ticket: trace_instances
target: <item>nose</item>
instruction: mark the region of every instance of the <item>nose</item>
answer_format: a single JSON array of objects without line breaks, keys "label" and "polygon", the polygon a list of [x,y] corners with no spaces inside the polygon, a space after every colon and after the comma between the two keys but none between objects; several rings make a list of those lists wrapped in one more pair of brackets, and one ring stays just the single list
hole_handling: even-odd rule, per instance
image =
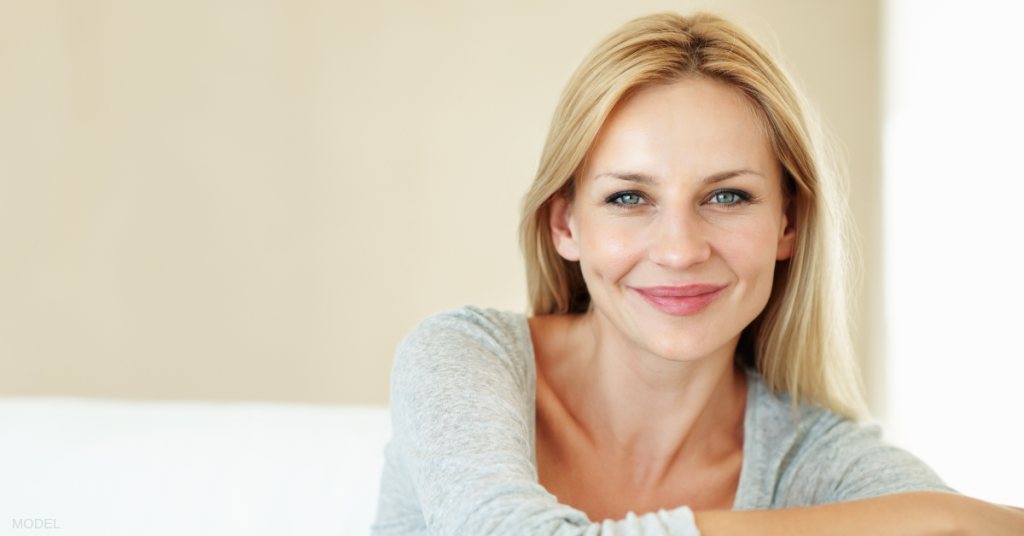
[{"label": "nose", "polygon": [[661,210],[656,218],[648,249],[648,256],[651,261],[665,268],[673,270],[684,270],[709,259],[711,255],[711,245],[705,233],[704,222],[694,210],[679,209]]}]

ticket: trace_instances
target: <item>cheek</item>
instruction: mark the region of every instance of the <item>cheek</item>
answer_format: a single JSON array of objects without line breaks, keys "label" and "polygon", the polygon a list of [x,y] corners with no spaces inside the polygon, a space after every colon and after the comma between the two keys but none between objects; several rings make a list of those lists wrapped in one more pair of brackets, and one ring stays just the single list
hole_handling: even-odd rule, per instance
[{"label": "cheek", "polygon": [[718,252],[738,280],[738,288],[746,299],[760,310],[768,300],[771,290],[776,263],[777,245],[777,225],[770,221],[759,221],[751,220],[728,230],[718,242]]},{"label": "cheek", "polygon": [[643,255],[643,228],[621,218],[604,216],[581,219],[579,230],[586,232],[579,232],[580,258],[581,268],[589,285],[598,282],[590,279],[614,282],[619,280],[632,269]]}]

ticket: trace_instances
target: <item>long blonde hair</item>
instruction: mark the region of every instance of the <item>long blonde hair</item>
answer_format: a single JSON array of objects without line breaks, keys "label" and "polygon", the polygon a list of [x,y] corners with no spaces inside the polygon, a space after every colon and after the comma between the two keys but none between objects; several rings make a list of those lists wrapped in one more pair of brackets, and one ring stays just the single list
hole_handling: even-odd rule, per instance
[{"label": "long blonde hair", "polygon": [[747,96],[783,169],[783,186],[795,216],[796,244],[791,259],[777,262],[772,293],[764,310],[742,333],[737,355],[744,365],[756,368],[771,392],[788,392],[795,406],[801,400],[853,419],[866,418],[867,412],[850,336],[848,308],[848,214],[842,175],[832,165],[817,121],[802,95],[767,51],[745,30],[715,15],[700,12],[688,17],[666,12],[632,20],[599,44],[573,74],[557,106],[534,182],[523,200],[519,235],[525,259],[532,315],[583,313],[590,309],[590,299],[578,262],[564,260],[554,248],[549,221],[549,201],[554,195],[573,196],[577,172],[609,113],[626,95],[648,86],[675,82],[690,77],[709,77],[739,89]]}]

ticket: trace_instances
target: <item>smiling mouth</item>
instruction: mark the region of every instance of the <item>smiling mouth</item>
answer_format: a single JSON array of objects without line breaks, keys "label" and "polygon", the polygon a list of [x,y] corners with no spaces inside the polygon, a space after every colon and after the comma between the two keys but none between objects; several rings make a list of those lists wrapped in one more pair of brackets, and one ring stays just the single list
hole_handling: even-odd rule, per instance
[{"label": "smiling mouth", "polygon": [[696,314],[709,305],[721,295],[727,285],[689,285],[677,287],[665,286],[641,288],[629,287],[651,305],[665,313],[677,316],[686,316]]}]

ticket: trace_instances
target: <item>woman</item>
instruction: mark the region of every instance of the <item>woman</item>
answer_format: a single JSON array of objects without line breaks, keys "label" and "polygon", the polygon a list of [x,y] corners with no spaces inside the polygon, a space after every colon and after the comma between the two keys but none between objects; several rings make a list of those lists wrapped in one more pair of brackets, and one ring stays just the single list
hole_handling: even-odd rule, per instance
[{"label": "woman", "polygon": [[534,185],[525,198],[521,230],[534,317],[468,307],[435,316],[418,325],[398,347],[392,378],[393,439],[388,448],[375,534],[823,534],[1024,534],[1024,513],[957,495],[915,457],[879,441],[879,428],[856,423],[866,415],[851,354],[845,307],[842,199],[836,177],[826,167],[803,103],[779,67],[749,35],[715,16],[661,14],[632,21],[601,44],[576,71],[558,107]]}]

